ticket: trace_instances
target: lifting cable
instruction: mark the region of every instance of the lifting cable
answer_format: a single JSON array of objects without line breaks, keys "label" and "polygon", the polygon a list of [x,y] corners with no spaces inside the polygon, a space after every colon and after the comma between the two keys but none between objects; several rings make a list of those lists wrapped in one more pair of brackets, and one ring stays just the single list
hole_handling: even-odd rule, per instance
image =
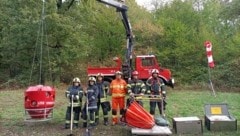
[{"label": "lifting cable", "polygon": [[[43,2],[42,6],[41,19],[39,23],[39,25],[37,35],[37,39],[35,44],[35,48],[34,55],[32,60],[32,64],[29,80],[29,86],[31,83],[34,67],[34,63],[36,59],[37,50],[39,38],[41,36],[40,43],[40,48],[39,69],[39,75],[38,84],[41,84],[42,78],[42,73],[43,75],[42,69],[43,69],[42,65],[43,61],[43,46],[44,36],[44,32],[46,29],[46,24],[44,23],[45,15],[45,0],[42,0]],[[50,79],[52,82],[52,76],[50,64],[50,57],[49,53],[48,38],[46,33],[46,38],[47,52],[48,64],[49,68],[48,70],[50,71],[49,76],[50,74]],[[40,34],[41,32],[41,35]]]}]

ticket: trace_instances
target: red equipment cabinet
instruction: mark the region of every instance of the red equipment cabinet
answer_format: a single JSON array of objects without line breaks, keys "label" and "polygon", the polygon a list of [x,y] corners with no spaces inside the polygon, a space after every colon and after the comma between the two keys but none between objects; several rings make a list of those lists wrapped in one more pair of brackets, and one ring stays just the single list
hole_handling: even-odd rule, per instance
[{"label": "red equipment cabinet", "polygon": [[40,85],[35,85],[37,86],[31,86],[25,91],[24,96],[25,117],[25,121],[43,121],[51,119],[53,114],[53,109],[55,101],[55,90],[53,87]]}]

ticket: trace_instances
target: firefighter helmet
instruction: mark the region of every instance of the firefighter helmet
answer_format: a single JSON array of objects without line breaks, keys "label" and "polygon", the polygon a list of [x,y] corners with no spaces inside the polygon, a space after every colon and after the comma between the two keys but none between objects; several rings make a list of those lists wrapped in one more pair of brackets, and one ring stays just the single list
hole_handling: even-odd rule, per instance
[{"label": "firefighter helmet", "polygon": [[122,75],[122,72],[120,71],[118,71],[114,74],[117,75]]},{"label": "firefighter helmet", "polygon": [[96,77],[104,77],[103,73],[98,73]]},{"label": "firefighter helmet", "polygon": [[132,76],[138,76],[139,72],[138,74],[138,71],[133,71],[132,74]]},{"label": "firefighter helmet", "polygon": [[93,77],[89,77],[88,81],[92,81],[96,82],[96,79]]},{"label": "firefighter helmet", "polygon": [[81,83],[80,79],[77,77],[75,77],[72,82],[75,83],[76,82],[77,83]]},{"label": "firefighter helmet", "polygon": [[157,69],[153,69],[152,72],[152,74],[156,74],[154,73],[159,74],[159,71]]}]

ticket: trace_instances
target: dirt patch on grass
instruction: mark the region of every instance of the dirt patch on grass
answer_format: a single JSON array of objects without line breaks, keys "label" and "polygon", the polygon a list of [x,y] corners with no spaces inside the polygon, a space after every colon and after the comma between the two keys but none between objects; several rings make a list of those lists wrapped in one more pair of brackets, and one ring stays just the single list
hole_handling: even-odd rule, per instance
[{"label": "dirt patch on grass", "polygon": [[[24,90],[6,91],[0,91],[0,129],[1,135],[5,136],[62,136],[70,134],[70,129],[64,129],[65,118],[65,114],[68,103],[68,101],[65,97],[65,89],[59,90],[61,89],[56,89],[56,97],[54,109],[53,119],[49,121],[45,122],[24,122]],[[105,136],[126,136],[130,135],[130,128],[126,126],[119,126],[121,125],[113,126],[110,125],[105,127],[102,123],[102,119],[100,124],[91,130],[91,135],[94,136],[104,135]],[[84,128],[73,129],[73,133],[77,136],[82,136],[86,130]],[[82,120],[80,120],[79,125],[81,128],[82,124]],[[109,113],[109,117],[111,117],[110,115]]]},{"label": "dirt patch on grass", "polygon": [[[56,123],[50,121],[50,122],[27,123],[22,122],[12,126],[6,126],[0,129],[1,131],[1,135],[16,136],[65,136],[71,133],[70,129],[65,129],[63,128],[63,124]],[[91,136],[97,136],[101,135],[108,136],[129,136],[131,135],[130,130],[130,128],[126,126],[109,126],[99,125],[92,129],[90,129]],[[72,133],[76,136],[82,136],[86,131],[86,129],[81,127],[77,129],[73,129]]]}]

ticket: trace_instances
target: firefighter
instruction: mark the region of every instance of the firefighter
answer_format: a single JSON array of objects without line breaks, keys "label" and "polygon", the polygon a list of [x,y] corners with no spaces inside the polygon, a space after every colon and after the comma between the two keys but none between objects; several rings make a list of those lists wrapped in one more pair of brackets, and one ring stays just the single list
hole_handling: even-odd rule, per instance
[{"label": "firefighter", "polygon": [[[152,98],[162,98],[163,100],[163,101],[150,100],[150,114],[154,115],[155,113],[156,104],[158,106],[160,114],[163,115],[164,115],[164,111],[166,106],[165,97],[166,99],[166,92],[165,85],[162,79],[158,77],[159,73],[160,72],[156,69],[153,69],[152,71],[152,75],[146,82],[146,86],[147,84],[148,89],[147,93],[150,94],[151,99]],[[163,102],[163,104],[162,104],[161,102]],[[163,107],[161,106],[163,105]]]},{"label": "firefighter", "polygon": [[[146,90],[146,87],[143,81],[138,79],[138,73],[139,75],[138,71],[133,71],[132,74],[132,78],[133,76],[132,80],[130,80],[127,86],[129,96],[133,98],[135,97],[136,98],[138,96],[143,96]],[[143,106],[143,104],[141,100],[137,100],[138,103],[142,106]],[[129,100],[128,99],[127,105],[129,104]]]},{"label": "firefighter", "polygon": [[96,113],[95,114],[95,120],[96,126],[99,122],[99,110],[101,105],[103,113],[104,119],[104,125],[108,125],[108,111],[110,111],[111,107],[110,109],[110,104],[108,100],[107,99],[107,95],[109,92],[109,83],[105,81],[103,81],[104,76],[103,75],[102,73],[98,73],[96,77],[97,78],[97,82],[96,84],[98,88],[99,92],[98,96],[97,109]]},{"label": "firefighter", "polygon": [[71,103],[73,98],[73,106],[74,116],[73,127],[76,128],[78,127],[79,117],[79,115],[81,111],[82,100],[83,94],[83,90],[81,86],[81,82],[79,78],[77,77],[75,77],[72,82],[72,84],[67,90],[65,93],[67,98],[69,99],[69,104],[67,108],[66,115],[66,117],[65,128],[68,129],[70,128],[71,112],[71,105],[72,105]]},{"label": "firefighter", "polygon": [[110,95],[112,95],[112,125],[116,125],[118,123],[118,119],[117,114],[118,107],[119,105],[120,113],[120,119],[124,113],[125,103],[125,97],[127,90],[127,83],[122,78],[122,72],[118,71],[115,73],[116,79],[113,80],[110,85]]},{"label": "firefighter", "polygon": [[89,77],[88,81],[88,85],[87,89],[85,93],[86,97],[86,102],[82,111],[83,125],[84,128],[88,127],[87,126],[88,115],[89,113],[90,120],[89,125],[90,123],[90,127],[94,127],[95,125],[95,119],[94,121],[95,112],[97,109],[97,102],[98,92],[99,94],[98,89],[96,85],[96,79],[93,77]]}]

